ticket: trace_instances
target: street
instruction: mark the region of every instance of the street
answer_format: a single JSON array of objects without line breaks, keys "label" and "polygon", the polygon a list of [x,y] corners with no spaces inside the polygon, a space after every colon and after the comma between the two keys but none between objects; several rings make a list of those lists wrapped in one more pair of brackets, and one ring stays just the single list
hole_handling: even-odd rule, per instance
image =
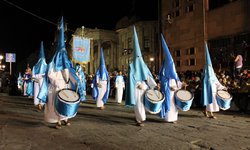
[{"label": "street", "polygon": [[144,127],[140,127],[136,126],[134,113],[132,108],[126,107],[123,105],[117,105],[112,97],[106,105],[105,111],[97,109],[93,100],[88,95],[88,100],[80,104],[77,115],[70,120],[72,126],[63,126],[62,129],[55,129],[53,124],[46,123],[43,119],[43,112],[34,107],[33,100],[22,96],[11,96],[1,93],[0,96],[0,150],[64,150],[68,149],[73,150],[104,150],[108,149],[113,150],[161,150],[188,150],[192,149],[217,150],[250,150],[250,119],[249,115],[231,111],[222,111],[215,113],[217,119],[204,118],[201,109],[192,109],[186,112],[179,111],[178,124],[166,123],[156,115],[147,113],[147,119]]}]

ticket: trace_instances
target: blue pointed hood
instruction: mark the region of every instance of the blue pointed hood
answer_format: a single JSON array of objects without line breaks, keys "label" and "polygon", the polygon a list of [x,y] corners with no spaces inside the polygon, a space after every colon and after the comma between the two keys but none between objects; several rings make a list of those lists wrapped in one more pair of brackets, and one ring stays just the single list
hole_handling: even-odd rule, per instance
[{"label": "blue pointed hood", "polygon": [[212,85],[212,84],[216,83],[220,83],[219,82],[215,74],[213,69],[211,60],[207,44],[205,41],[206,58],[206,63],[204,67],[203,74],[204,74],[202,82],[202,104],[205,106],[212,103],[213,102]]},{"label": "blue pointed hood", "polygon": [[43,41],[41,41],[40,52],[38,62],[33,66],[32,73],[32,74],[36,75],[34,74],[44,74],[46,72],[47,66],[46,60],[45,57],[44,50]]},{"label": "blue pointed hood", "polygon": [[55,66],[55,71],[59,71],[63,70],[67,68],[72,68],[73,66],[72,62],[69,60],[65,46],[64,33],[64,26],[63,17],[62,17],[60,22],[60,26],[58,39],[58,43],[56,52],[52,60],[54,62]]},{"label": "blue pointed hood", "polygon": [[206,58],[206,63],[204,67],[204,72],[205,70],[204,74],[205,73],[204,75],[209,77],[209,81],[210,80],[214,82],[217,82],[218,80],[214,72],[210,56],[207,44],[205,41]]},{"label": "blue pointed hood", "polygon": [[170,79],[174,79],[179,80],[178,74],[177,74],[174,62],[170,52],[163,35],[161,33],[161,38],[163,50],[165,55],[165,58],[162,66],[160,71],[160,75],[161,77],[164,76],[166,78]]},{"label": "blue pointed hood", "polygon": [[39,58],[40,59],[45,59],[45,55],[44,50],[43,41],[41,41],[40,49]]},{"label": "blue pointed hood", "polygon": [[135,26],[133,26],[134,40],[134,54],[132,63],[130,64],[130,68],[133,74],[136,81],[148,80],[147,79],[148,75],[152,76],[152,75],[149,69],[145,63],[142,56],[140,48],[137,34]]},{"label": "blue pointed hood", "polygon": [[105,61],[103,52],[103,48],[101,48],[100,53],[100,63],[97,71],[96,74],[98,76],[103,80],[108,80],[108,72],[105,65]]},{"label": "blue pointed hood", "polygon": [[149,75],[152,79],[153,77],[150,71],[144,61],[142,56],[140,48],[137,34],[135,26],[133,26],[134,40],[134,53],[133,60],[131,64],[129,64],[128,77],[126,83],[125,101],[125,105],[130,106],[134,106],[136,103],[135,93],[136,83],[139,81],[146,81]]},{"label": "blue pointed hood", "polygon": [[170,109],[171,102],[170,104],[171,99],[170,82],[171,79],[174,79],[179,81],[179,79],[178,75],[176,71],[174,62],[170,52],[163,35],[161,33],[161,41],[163,50],[165,55],[165,59],[164,60],[161,68],[159,74],[159,79],[161,82],[161,90],[165,95],[165,100],[162,104],[162,109],[160,113],[160,117],[163,118],[164,118],[166,114]]}]

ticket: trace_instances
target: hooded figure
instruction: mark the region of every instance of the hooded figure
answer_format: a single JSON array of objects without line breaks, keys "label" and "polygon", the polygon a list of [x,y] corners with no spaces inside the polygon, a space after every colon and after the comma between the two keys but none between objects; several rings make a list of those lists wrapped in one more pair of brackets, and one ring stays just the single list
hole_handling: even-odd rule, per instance
[{"label": "hooded figure", "polygon": [[178,117],[178,110],[175,104],[174,96],[174,92],[182,87],[180,80],[176,72],[175,65],[167,45],[164,38],[162,34],[161,35],[162,46],[165,54],[165,58],[162,65],[161,70],[160,68],[159,78],[161,85],[161,92],[163,92],[165,96],[165,99],[163,103],[162,104],[162,108],[160,113],[160,117],[162,118],[165,118],[165,121],[174,123],[177,121]]},{"label": "hooded figure", "polygon": [[40,52],[38,62],[33,66],[32,73],[32,77],[35,82],[34,83],[34,104],[35,106],[39,106],[39,109],[41,109],[41,105],[42,105],[44,104],[38,105],[40,104],[40,100],[37,97],[38,94],[42,85],[43,81],[45,77],[45,74],[47,69],[47,65],[44,52],[43,42],[41,42]]},{"label": "hooded figure", "polygon": [[23,87],[24,85],[24,89],[23,93],[24,91],[24,96],[29,96],[27,97],[32,98],[33,94],[33,88],[32,73],[31,68],[29,66],[29,64],[28,64],[26,69],[25,72],[23,79],[24,81]]},{"label": "hooded figure", "polygon": [[80,64],[77,63],[75,67],[76,73],[81,82],[83,88],[83,92],[86,97],[86,81],[84,72]]},{"label": "hooded figure", "polygon": [[141,52],[137,35],[135,26],[133,27],[134,39],[134,53],[133,60],[131,64],[129,64],[128,75],[128,77],[126,81],[126,90],[125,101],[125,105],[130,106],[134,106],[134,110],[137,123],[138,126],[143,126],[142,122],[146,120],[146,113],[144,103],[144,96],[145,92],[149,87],[153,88],[157,85],[150,71],[144,61]]},{"label": "hooded figure", "polygon": [[202,105],[206,107],[203,113],[204,113],[205,117],[208,117],[216,119],[212,112],[218,112],[219,110],[219,106],[216,98],[217,90],[221,90],[226,88],[218,81],[213,69],[212,64],[210,57],[209,51],[207,45],[207,43],[205,43],[206,55],[206,63],[203,70],[204,70],[203,74],[202,85],[202,95],[201,99],[202,101]]},{"label": "hooded figure", "polygon": [[[70,110],[61,110],[66,108],[59,105],[57,107],[56,103],[58,99],[58,92],[62,90],[63,89],[70,89],[76,91],[79,95],[78,94],[80,101],[85,100],[85,95],[84,97],[82,85],[79,79],[76,74],[76,72],[72,65],[72,62],[69,60],[65,46],[64,37],[64,29],[63,16],[60,22],[60,28],[59,33],[58,46],[56,52],[48,66],[46,73],[45,79],[39,92],[38,97],[41,101],[41,103],[45,103],[44,113],[45,121],[49,123],[57,123],[56,128],[59,129],[61,128],[61,121],[63,121],[64,125],[70,125],[68,119],[74,117],[76,114],[70,116],[61,114],[57,111],[59,110],[62,112],[68,111],[70,114],[73,110],[77,110],[79,105],[71,105]],[[70,96],[65,93],[66,97]]]},{"label": "hooded figure", "polygon": [[[17,82],[18,86],[17,84],[18,90],[22,91],[23,90],[22,85],[23,87],[23,82],[22,77],[20,71],[19,74],[17,81],[18,80]],[[0,85],[0,87],[1,87],[1,86]]]},{"label": "hooded figure", "polygon": [[119,72],[115,79],[115,84],[116,92],[115,101],[119,104],[123,103],[122,102],[123,92],[125,88],[125,84],[123,74],[122,76],[122,71],[119,71]]},{"label": "hooded figure", "polygon": [[100,62],[100,64],[98,68],[95,77],[93,79],[92,84],[93,82],[93,87],[92,96],[93,98],[96,102],[96,106],[99,108],[104,109],[104,104],[107,102],[110,90],[110,80],[108,72],[105,65],[105,61],[102,47],[101,49]]}]

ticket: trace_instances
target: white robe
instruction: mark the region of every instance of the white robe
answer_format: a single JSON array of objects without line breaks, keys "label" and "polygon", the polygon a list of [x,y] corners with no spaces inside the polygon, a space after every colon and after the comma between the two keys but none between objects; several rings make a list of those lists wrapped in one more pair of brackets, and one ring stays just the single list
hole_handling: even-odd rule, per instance
[{"label": "white robe", "polygon": [[[68,79],[75,84],[76,84],[76,80],[70,74],[68,69],[64,69],[64,71],[62,71],[54,72],[53,70],[48,73],[48,75],[50,82],[48,90],[48,101],[45,105],[44,116],[46,122],[52,123],[56,123],[61,120],[66,120],[66,119],[74,117],[75,116],[69,117],[61,116],[56,110],[55,106],[54,104],[57,97],[57,95],[58,91],[62,89],[67,87],[66,81],[68,81]],[[70,88],[70,84],[69,87],[67,88]],[[63,73],[64,75],[64,77],[63,77]],[[64,79],[64,78],[65,77],[67,78]]]},{"label": "white robe", "polygon": [[[170,109],[167,113],[166,111],[166,115],[165,118],[164,118],[166,122],[173,122],[178,120],[178,108],[176,106],[174,96],[175,91],[181,88],[181,85],[182,87],[180,80],[179,82],[178,80],[176,85],[176,80],[174,79],[172,79],[168,82],[170,82],[170,87],[174,89],[174,91],[170,90],[170,99],[171,97],[170,105]],[[178,87],[177,85],[178,83]]]},{"label": "white robe", "polygon": [[96,102],[96,106],[99,107],[103,107],[104,105],[103,98],[106,92],[107,88],[107,84],[108,84],[107,80],[100,80],[100,78],[97,79],[97,84],[100,84],[101,86],[102,87],[98,87],[98,96]]},{"label": "white robe", "polygon": [[[147,79],[147,85],[145,81],[140,81],[136,83],[135,93],[136,105],[135,104],[134,109],[136,120],[137,122],[141,122],[146,120],[146,112],[144,104],[144,96],[145,92],[148,88],[149,85],[151,89],[152,88],[153,88],[157,85],[155,81],[152,77],[148,76]],[[140,86],[141,84],[144,88],[143,89],[139,89],[138,86]]]},{"label": "white robe", "polygon": [[[44,72],[43,74],[33,74],[32,77],[35,78],[34,87],[34,104],[35,106],[39,104],[40,102],[40,101],[37,97],[43,82],[44,78],[44,74],[45,76]],[[41,104],[43,105],[42,102]]]},{"label": "white robe", "polygon": [[225,88],[222,84],[218,83],[214,83],[213,85],[212,83],[212,89],[213,101],[210,105],[209,103],[206,107],[206,110],[210,112],[218,112],[220,109],[219,105],[218,105],[216,96],[217,94],[217,90],[221,90]]},{"label": "white robe", "polygon": [[115,83],[116,90],[116,94],[115,101],[120,104],[121,102],[122,104],[123,90],[125,88],[125,84],[123,78],[119,77]]}]

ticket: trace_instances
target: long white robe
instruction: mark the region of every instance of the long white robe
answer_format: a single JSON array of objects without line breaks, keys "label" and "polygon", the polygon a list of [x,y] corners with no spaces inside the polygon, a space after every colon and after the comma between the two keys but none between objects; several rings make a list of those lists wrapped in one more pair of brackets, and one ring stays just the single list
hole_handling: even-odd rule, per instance
[{"label": "long white robe", "polygon": [[[35,79],[34,86],[34,104],[35,106],[39,104],[40,102],[40,101],[37,97],[43,82],[45,73],[41,74],[34,74],[31,76]],[[41,103],[42,105],[44,104],[42,103]]]},{"label": "long white robe", "polygon": [[206,108],[207,111],[212,112],[218,112],[220,109],[219,104],[218,106],[216,95],[217,95],[217,91],[220,90],[224,89],[225,88],[222,84],[218,83],[214,83],[213,85],[212,83],[212,89],[213,101],[212,103],[207,105]]},{"label": "long white robe", "polygon": [[96,102],[96,106],[99,107],[103,107],[104,105],[103,98],[106,92],[107,88],[107,80],[100,80],[100,78],[97,79],[97,84],[99,84],[102,86],[98,87],[98,94],[99,92]]},{"label": "long white robe", "polygon": [[[76,80],[70,74],[68,69],[64,69],[63,71],[54,72],[54,70],[50,71],[48,74],[48,75],[50,82],[48,89],[48,101],[45,105],[44,116],[45,121],[51,123],[56,123],[61,120],[66,120],[66,119],[74,117],[75,116],[67,117],[61,115],[57,112],[54,103],[55,105],[55,99],[56,101],[58,91],[67,87],[67,86],[66,82],[70,79],[71,82],[73,82],[73,84],[76,84]],[[69,83],[68,88],[70,88],[70,84]],[[64,78],[65,76],[65,80]]]},{"label": "long white robe", "polygon": [[118,77],[116,80],[115,84],[116,90],[116,94],[115,101],[120,104],[121,102],[122,104],[123,90],[125,88],[125,84],[123,78],[122,77]]},{"label": "long white robe", "polygon": [[[173,122],[178,120],[178,108],[176,106],[174,96],[175,91],[181,88],[181,86],[182,86],[180,81],[177,81],[177,84],[175,79],[172,79],[168,82],[170,82],[169,85],[170,83],[170,88],[174,89],[174,91],[170,90],[170,95],[171,99],[170,104],[170,109],[167,113],[166,111],[166,115],[165,118],[164,118],[166,122]],[[178,83],[178,87],[177,85]]]},{"label": "long white robe", "polygon": [[[144,104],[144,95],[146,90],[150,87],[150,88],[154,88],[157,85],[155,81],[152,77],[148,76],[147,79],[147,85],[145,81],[138,81],[136,84],[135,92],[136,106],[135,104],[134,109],[136,120],[137,122],[141,122],[146,120],[146,112]],[[146,88],[140,89],[138,87],[138,86],[142,86]]]}]

